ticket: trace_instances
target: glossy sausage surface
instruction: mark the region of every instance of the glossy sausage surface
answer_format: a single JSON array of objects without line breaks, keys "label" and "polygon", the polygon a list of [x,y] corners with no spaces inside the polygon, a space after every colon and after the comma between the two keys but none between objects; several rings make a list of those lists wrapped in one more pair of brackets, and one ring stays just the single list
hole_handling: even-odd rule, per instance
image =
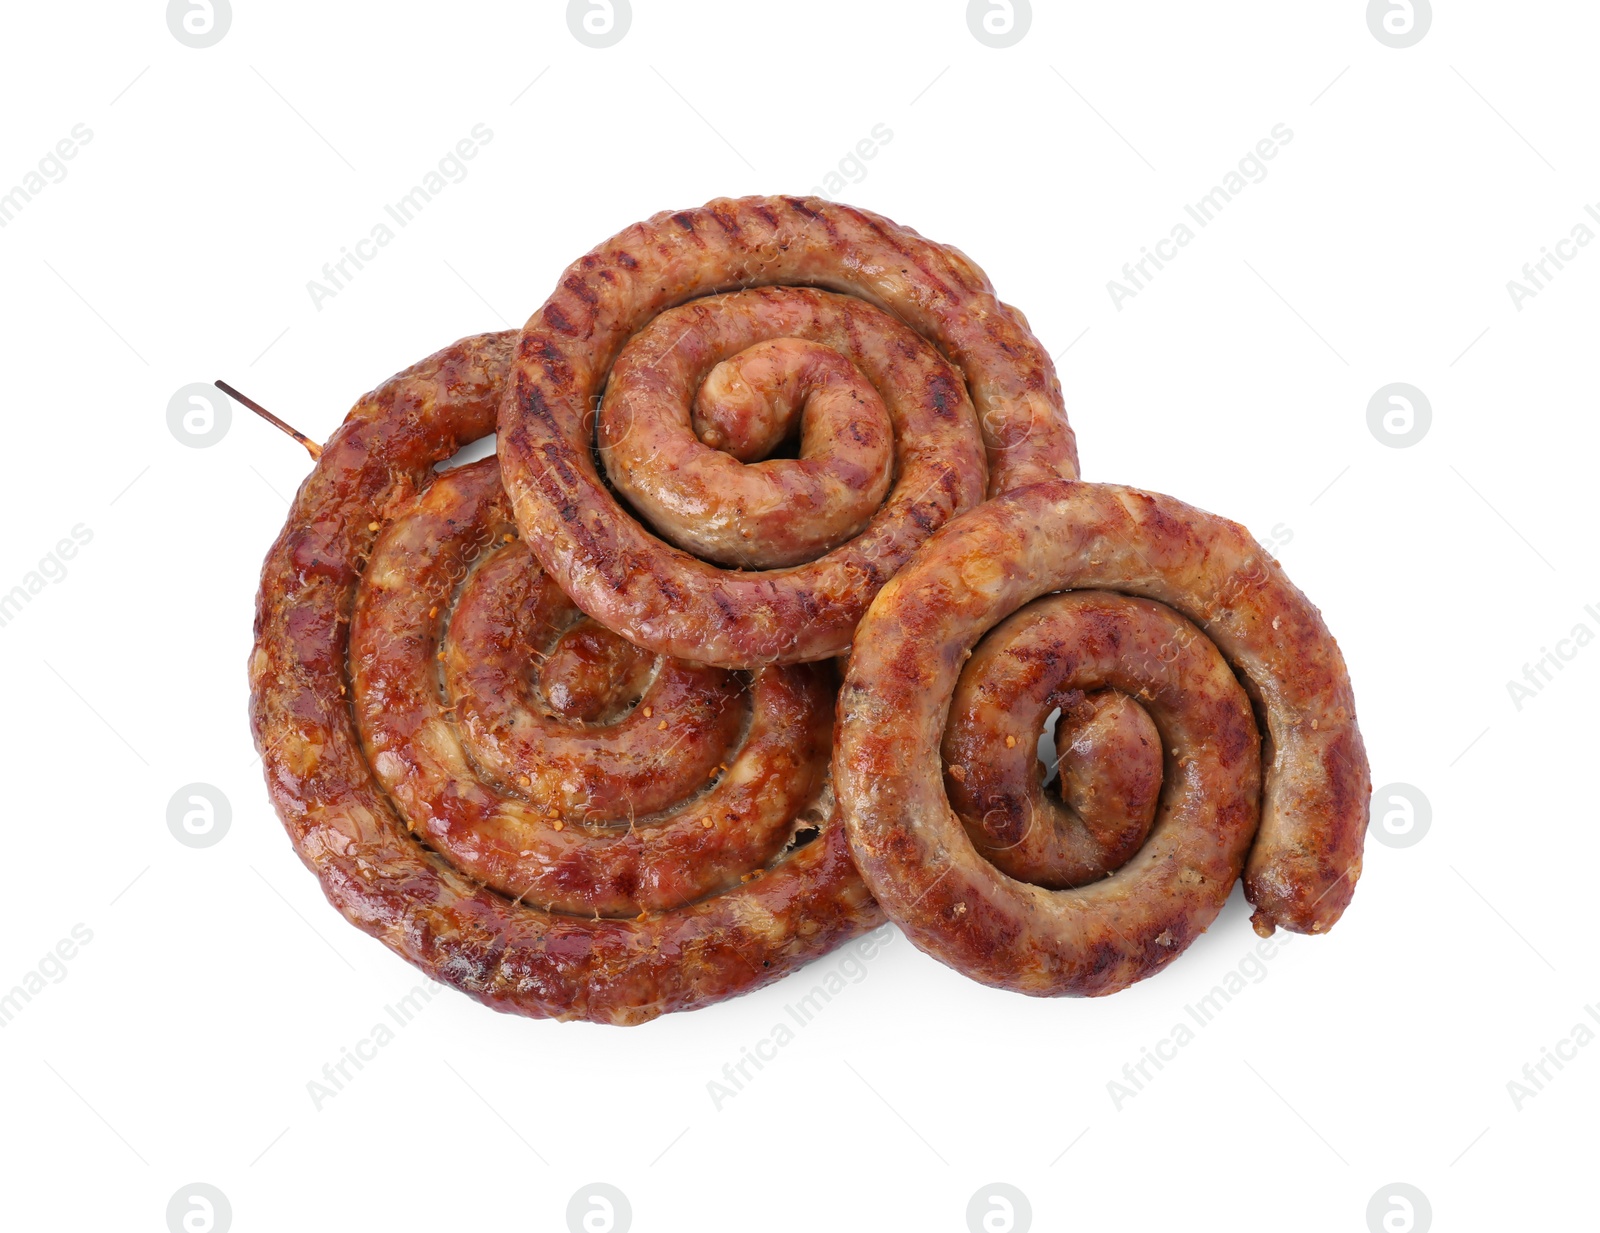
[{"label": "glossy sausage surface", "polygon": [[[985,496],[1025,483],[1077,474],[1076,449],[1052,363],[1018,311],[998,301],[986,276],[964,255],[871,213],[814,198],[752,197],[659,215],[619,233],[570,266],[518,342],[514,381],[500,413],[499,453],[518,523],[541,563],[584,611],[641,646],[726,667],[819,660],[841,654],[870,599],[932,531]],[[878,515],[853,539],[835,541],[858,523],[860,507],[817,529],[808,510],[789,532],[768,499],[784,493],[809,502],[854,467],[867,506],[877,469],[835,456],[832,472],[819,467],[769,467],[773,475],[706,487],[705,477],[736,475],[740,460],[709,445],[727,434],[714,407],[733,379],[713,369],[759,343],[792,338],[829,347],[864,375],[890,412],[899,436],[894,486]],[[752,552],[743,534],[765,510],[777,526],[769,556]],[[647,470],[666,451],[687,471],[670,485]],[[635,500],[645,523],[621,505],[606,479]],[[597,406],[607,478],[594,463]],[[776,397],[781,367],[768,366],[764,397]],[[870,407],[859,418],[864,436],[877,432]],[[698,399],[702,438],[691,432]],[[712,376],[709,400],[696,392]]]},{"label": "glossy sausage surface", "polygon": [[[826,779],[831,666],[780,668],[745,676],[658,658],[591,624],[552,589],[514,533],[492,460],[436,475],[434,466],[493,429],[516,337],[509,333],[468,337],[391,379],[360,401],[324,448],[263,568],[250,666],[252,724],[273,802],[299,854],[343,916],[431,975],[503,1011],[628,1025],[758,988],[882,919],[851,864]],[[650,797],[644,786],[658,772],[684,800]],[[640,801],[660,808],[639,818]]]},{"label": "glossy sausage surface", "polygon": [[[948,525],[881,591],[858,630],[840,702],[834,773],[854,856],[882,907],[919,947],[985,983],[1042,995],[1111,993],[1160,969],[1211,923],[1241,868],[1257,931],[1323,932],[1341,916],[1359,875],[1370,793],[1368,767],[1344,662],[1319,613],[1243,528],[1168,497],[1117,486],[1053,481],[998,497]],[[1114,868],[1084,818],[1043,818],[1040,851],[1019,853],[1009,876],[981,854],[969,829],[995,848],[1029,834],[1030,766],[1042,709],[1114,689],[1144,709],[1163,739],[1161,806],[1148,837],[1129,861]],[[1095,738],[1121,765],[1106,768],[1104,784],[1134,798],[1151,764],[1139,723],[1118,723]],[[1266,722],[1260,742],[1240,682]],[[1112,808],[1112,840],[1130,820]],[[951,780],[968,818],[952,810]],[[947,736],[953,701],[960,697],[957,724]],[[974,773],[985,755],[999,763]]]}]

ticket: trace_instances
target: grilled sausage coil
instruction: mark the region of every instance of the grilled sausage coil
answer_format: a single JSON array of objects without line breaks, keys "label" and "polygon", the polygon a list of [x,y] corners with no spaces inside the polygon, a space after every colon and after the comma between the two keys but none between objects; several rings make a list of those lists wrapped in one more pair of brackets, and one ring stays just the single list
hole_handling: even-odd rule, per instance
[{"label": "grilled sausage coil", "polygon": [[[1040,995],[1111,993],[1164,967],[1213,921],[1242,870],[1257,932],[1323,932],[1341,916],[1359,875],[1371,782],[1345,665],[1317,611],[1243,528],[1167,497],[1116,486],[1053,481],[1007,493],[949,524],[879,593],[857,633],[840,702],[834,773],[853,853],[879,904],[919,947],[984,983]],[[1062,797],[1047,796],[1035,750],[1047,713],[1055,707],[1066,725]],[[1265,721],[1258,735],[1251,700]]]},{"label": "grilled sausage coil", "polygon": [[343,915],[431,975],[501,1010],[629,1024],[750,990],[819,955],[881,919],[850,861],[826,779],[832,727],[832,665],[773,666],[742,674],[644,651],[585,617],[539,568],[516,533],[493,459],[435,474],[434,465],[490,430],[509,373],[514,334],[467,338],[388,381],[357,404],[303,485],[263,571],[251,664],[252,722],[271,794],[297,850]]},{"label": "grilled sausage coil", "polygon": [[[1076,451],[1051,361],[1017,311],[999,302],[987,278],[966,256],[870,213],[816,199],[773,197],[714,201],[702,208],[658,215],[613,237],[573,264],[521,334],[512,385],[501,411],[499,453],[518,522],[539,562],[586,613],[643,647],[726,667],[813,661],[841,654],[872,596],[933,530],[984,497],[1026,482],[1077,475]],[[894,482],[880,507],[890,432],[894,439]],[[764,456],[798,431],[799,458]],[[593,458],[597,414],[602,475]]]}]

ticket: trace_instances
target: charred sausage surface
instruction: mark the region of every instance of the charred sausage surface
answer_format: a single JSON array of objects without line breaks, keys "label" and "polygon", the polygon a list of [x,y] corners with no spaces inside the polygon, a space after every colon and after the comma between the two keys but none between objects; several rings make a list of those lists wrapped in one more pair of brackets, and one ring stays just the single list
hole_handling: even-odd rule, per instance
[{"label": "charred sausage surface", "polygon": [[[1038,995],[1111,993],[1161,969],[1214,919],[1241,868],[1257,931],[1323,932],[1340,917],[1359,877],[1370,790],[1368,767],[1344,662],[1319,613],[1242,527],[1164,496],[1117,486],[1052,481],[997,497],[947,526],[881,591],[859,627],[840,700],[834,774],[856,863],[883,907],[919,947],[983,982]],[[1141,705],[1163,739],[1160,808],[1143,846],[1119,868],[1087,818],[1029,816],[1033,748],[1043,710],[1107,688]],[[1121,766],[1105,769],[1109,794],[1141,798],[1138,782],[1152,767],[1138,725],[1116,723],[1096,738]],[[981,855],[973,835],[992,849],[1017,845],[1036,827],[1037,850],[1014,852],[1009,874]],[[1106,829],[1114,848],[1131,817],[1117,806]],[[1235,672],[1265,721],[1260,741]],[[960,698],[956,726],[946,734],[953,701]]]},{"label": "charred sausage surface", "polygon": [[[871,597],[935,528],[989,494],[1039,480],[1077,475],[1076,449],[1051,361],[1020,313],[998,300],[986,276],[964,255],[866,211],[813,198],[753,197],[658,215],[607,240],[567,269],[556,290],[523,329],[500,421],[499,453],[518,523],[541,563],[584,611],[641,646],[726,667],[814,661],[842,654]],[[770,499],[782,495],[810,503],[854,469],[864,504],[870,505],[877,468],[842,459],[828,472],[819,441],[813,467],[744,462],[718,444],[727,432],[702,404],[698,437],[692,430],[701,381],[714,376],[711,403],[731,375],[712,371],[747,348],[783,338],[829,347],[853,365],[879,395],[897,429],[929,428],[899,439],[896,482],[883,508],[854,539],[836,542],[859,521],[859,503],[836,525],[776,534],[767,553],[746,551],[743,533],[764,510],[781,525]],[[642,469],[666,451],[686,473],[669,485]],[[778,398],[784,366],[767,366],[760,396]],[[606,479],[637,505],[648,526],[622,506]],[[879,432],[874,408],[858,417],[864,436]],[[598,408],[600,449],[610,474],[603,477],[594,457]],[[741,466],[768,467],[763,477],[735,478]],[[835,373],[836,397],[848,398],[847,383]],[[764,371],[747,361],[745,380]]]},{"label": "charred sausage surface", "polygon": [[[492,460],[436,475],[434,466],[494,427],[516,336],[506,333],[466,338],[391,379],[358,402],[303,485],[263,569],[250,667],[252,726],[274,804],[298,852],[342,915],[432,976],[506,1012],[630,1024],[751,990],[816,957],[882,919],[851,863],[825,778],[832,666],[776,668],[746,676],[663,659],[592,625],[552,589],[515,534]],[[644,783],[659,771],[685,796],[639,818]],[[542,654],[550,669],[523,680]]]}]

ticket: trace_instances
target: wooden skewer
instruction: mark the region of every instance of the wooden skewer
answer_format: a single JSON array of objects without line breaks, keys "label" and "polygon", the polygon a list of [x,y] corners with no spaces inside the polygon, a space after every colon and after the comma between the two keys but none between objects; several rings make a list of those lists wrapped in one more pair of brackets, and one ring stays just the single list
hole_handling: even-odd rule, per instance
[{"label": "wooden skewer", "polygon": [[322,453],[322,447],[250,398],[224,381],[216,380],[213,384],[226,394],[239,402],[301,444],[308,452],[314,460],[319,459]]}]

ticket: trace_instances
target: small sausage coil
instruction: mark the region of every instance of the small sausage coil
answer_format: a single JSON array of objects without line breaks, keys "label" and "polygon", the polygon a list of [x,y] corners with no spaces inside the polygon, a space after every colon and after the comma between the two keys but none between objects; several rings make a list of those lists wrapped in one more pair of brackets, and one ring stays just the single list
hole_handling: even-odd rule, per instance
[{"label": "small sausage coil", "polygon": [[542,566],[583,611],[643,648],[730,668],[815,661],[842,654],[869,600],[936,528],[986,497],[1025,483],[1077,475],[1076,451],[1053,366],[1020,313],[999,301],[985,275],[963,254],[867,212],[815,199],[774,197],[714,201],[703,208],[662,214],[622,232],[574,263],[522,333],[500,421],[499,453],[517,521]]},{"label": "small sausage coil", "polygon": [[338,911],[430,975],[506,1012],[631,1024],[757,988],[881,920],[849,857],[828,780],[836,686],[833,665],[775,665],[737,672],[642,649],[584,615],[536,562],[517,532],[494,458],[435,472],[460,446],[493,431],[517,336],[507,333],[467,338],[395,377],[359,402],[324,449],[264,567],[250,668],[253,728],[273,799],[297,849]]},{"label": "small sausage coil", "polygon": [[[1326,931],[1348,906],[1359,872],[1371,790],[1345,663],[1317,610],[1242,527],[1161,495],[1110,485],[1048,481],[1002,495],[947,525],[877,596],[858,629],[840,699],[834,777],[856,863],[882,907],[918,947],[983,983],[1043,996],[1110,994],[1161,969],[1213,922],[1242,871],[1257,933]],[[1049,716],[1058,710],[1059,786],[1048,788],[1037,748]]]}]

